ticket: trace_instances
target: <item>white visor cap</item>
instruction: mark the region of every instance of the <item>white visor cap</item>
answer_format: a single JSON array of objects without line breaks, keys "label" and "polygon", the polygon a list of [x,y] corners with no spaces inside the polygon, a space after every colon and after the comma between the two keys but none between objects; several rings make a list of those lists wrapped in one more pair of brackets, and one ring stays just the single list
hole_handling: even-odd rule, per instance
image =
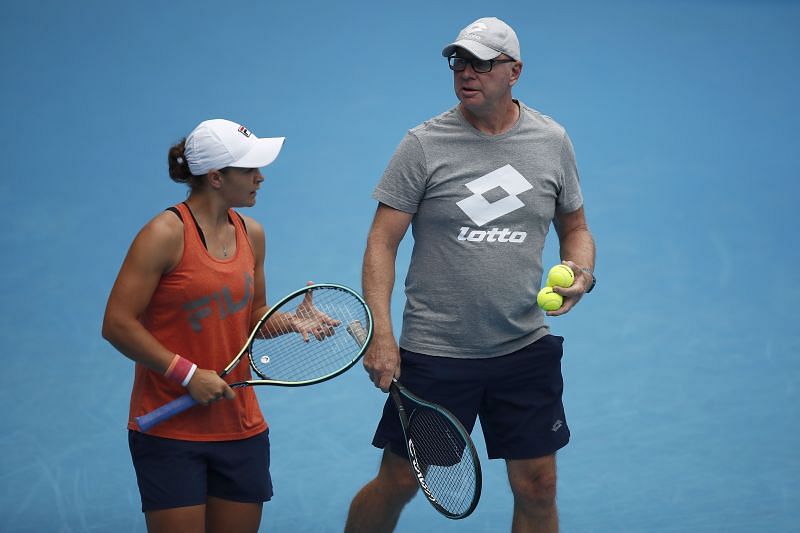
[{"label": "white visor cap", "polygon": [[284,137],[270,138],[258,138],[242,125],[223,119],[212,119],[200,123],[187,137],[185,145],[185,158],[193,175],[204,175],[211,170],[229,167],[252,168],[261,168],[267,166],[277,158],[285,139]]}]

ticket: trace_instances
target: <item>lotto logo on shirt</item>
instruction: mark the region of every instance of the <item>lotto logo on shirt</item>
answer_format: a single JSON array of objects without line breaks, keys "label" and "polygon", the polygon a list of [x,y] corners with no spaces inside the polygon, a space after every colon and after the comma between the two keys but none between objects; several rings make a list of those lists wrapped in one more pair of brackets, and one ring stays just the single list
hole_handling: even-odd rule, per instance
[{"label": "lotto logo on shirt", "polygon": [[[515,169],[510,165],[506,165],[464,185],[474,194],[456,203],[456,204],[479,228],[524,206],[518,195],[534,187]],[[520,243],[525,240],[527,233],[523,231],[514,231],[508,228],[500,228],[496,227],[486,230],[466,227],[461,227],[457,239],[461,241],[482,242],[505,242]],[[486,198],[487,194],[496,191],[503,196],[492,201]]]}]

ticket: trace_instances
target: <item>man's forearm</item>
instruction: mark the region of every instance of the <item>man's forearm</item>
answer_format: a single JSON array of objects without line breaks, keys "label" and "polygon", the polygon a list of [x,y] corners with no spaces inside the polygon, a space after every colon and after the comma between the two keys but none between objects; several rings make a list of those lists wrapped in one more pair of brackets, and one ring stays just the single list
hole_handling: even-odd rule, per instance
[{"label": "man's forearm", "polygon": [[362,275],[362,282],[364,297],[372,312],[375,325],[375,331],[380,334],[392,334],[391,309],[391,296],[395,281],[395,272],[396,250],[383,243],[369,241],[364,259]]},{"label": "man's forearm", "polygon": [[588,227],[574,229],[560,239],[560,256],[562,260],[568,260],[575,263],[581,267],[593,272],[595,263],[595,245],[594,240]]}]

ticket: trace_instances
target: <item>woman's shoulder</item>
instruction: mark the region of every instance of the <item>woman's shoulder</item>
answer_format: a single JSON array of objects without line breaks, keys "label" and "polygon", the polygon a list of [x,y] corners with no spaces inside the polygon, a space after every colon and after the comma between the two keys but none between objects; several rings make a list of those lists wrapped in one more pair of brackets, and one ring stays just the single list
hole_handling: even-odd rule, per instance
[{"label": "woman's shoulder", "polygon": [[173,213],[164,211],[156,215],[143,226],[136,236],[131,247],[131,253],[149,255],[154,259],[171,261],[175,250],[183,250],[183,222]]},{"label": "woman's shoulder", "polygon": [[244,225],[246,231],[248,235],[263,236],[264,234],[264,228],[258,221],[251,217],[242,214],[236,211],[236,213],[241,219]]},{"label": "woman's shoulder", "polygon": [[173,214],[165,211],[156,215],[143,226],[133,240],[127,255],[126,262],[145,272],[161,273],[169,271],[178,262],[183,251],[183,224],[180,219]]},{"label": "woman's shoulder", "polygon": [[140,232],[140,236],[144,235],[146,238],[153,239],[160,241],[174,241],[183,239],[184,223],[181,219],[175,212],[168,210],[164,210],[156,215],[145,224]]}]

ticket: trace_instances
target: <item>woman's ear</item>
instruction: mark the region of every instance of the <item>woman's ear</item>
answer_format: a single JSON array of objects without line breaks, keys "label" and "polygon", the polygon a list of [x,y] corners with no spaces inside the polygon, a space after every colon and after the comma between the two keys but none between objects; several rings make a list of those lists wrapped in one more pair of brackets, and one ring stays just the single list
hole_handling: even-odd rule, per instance
[{"label": "woman's ear", "polygon": [[213,169],[208,172],[207,177],[209,185],[212,189],[217,189],[221,188],[223,179],[223,173],[215,169]]}]

